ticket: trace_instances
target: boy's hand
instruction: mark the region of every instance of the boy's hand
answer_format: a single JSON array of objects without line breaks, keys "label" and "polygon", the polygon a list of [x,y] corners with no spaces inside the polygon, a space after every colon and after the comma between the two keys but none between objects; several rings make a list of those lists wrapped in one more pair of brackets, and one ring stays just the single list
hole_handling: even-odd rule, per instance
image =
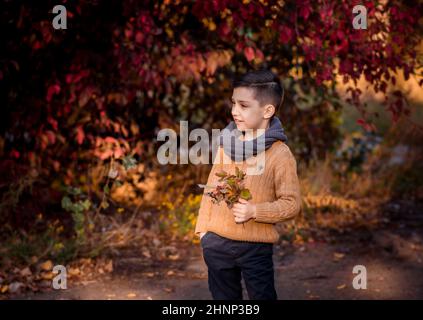
[{"label": "boy's hand", "polygon": [[237,203],[233,204],[232,211],[234,215],[236,224],[237,223],[242,223],[252,218],[255,218],[256,214],[256,208],[255,204],[252,204],[248,201],[241,198],[240,198]]}]

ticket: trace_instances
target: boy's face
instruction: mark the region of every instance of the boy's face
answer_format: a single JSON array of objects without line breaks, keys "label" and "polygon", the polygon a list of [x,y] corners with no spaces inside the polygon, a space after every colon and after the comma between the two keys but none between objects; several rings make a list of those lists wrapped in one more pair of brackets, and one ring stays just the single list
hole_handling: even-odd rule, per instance
[{"label": "boy's face", "polygon": [[231,102],[232,102],[232,107],[231,111],[234,121],[237,125],[237,129],[241,131],[249,129],[266,129],[267,121],[272,115],[274,111],[272,111],[274,107],[272,105],[260,106],[260,102],[255,99],[254,94],[255,94],[254,90],[246,87],[236,87],[233,91]]}]

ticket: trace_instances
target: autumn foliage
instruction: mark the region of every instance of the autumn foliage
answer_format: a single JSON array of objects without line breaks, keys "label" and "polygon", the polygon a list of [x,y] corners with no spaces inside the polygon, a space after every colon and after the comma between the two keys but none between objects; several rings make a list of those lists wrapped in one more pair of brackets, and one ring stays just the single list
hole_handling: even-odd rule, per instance
[{"label": "autumn foliage", "polygon": [[[91,169],[97,166],[134,158],[148,170],[154,168],[157,130],[165,127],[176,128],[179,120],[189,120],[192,127],[222,128],[229,118],[227,103],[231,75],[248,69],[266,67],[276,71],[283,79],[287,94],[281,116],[291,120],[285,124],[292,134],[292,142],[300,146],[298,156],[306,159],[321,155],[333,146],[339,134],[335,119],[340,106],[334,87],[339,78],[348,86],[351,101],[362,113],[361,125],[371,128],[366,119],[366,110],[360,103],[360,90],[355,86],[362,75],[375,90],[386,94],[386,106],[395,121],[409,112],[400,91],[389,92],[389,83],[395,84],[397,72],[402,72],[406,79],[417,72],[418,20],[422,11],[421,1],[360,1],[368,9],[368,30],[352,29],[352,8],[358,1],[320,0],[239,1],[231,0],[179,1],[66,1],[68,30],[54,30],[51,25],[54,0],[28,4],[12,1],[2,4],[0,24],[4,35],[0,73],[2,107],[0,145],[3,204],[0,220],[20,226],[31,223],[38,212],[63,212],[61,202],[69,187],[79,187],[99,207],[108,177],[107,171],[95,183],[90,180]],[[296,107],[304,104],[308,107],[304,109]]]}]

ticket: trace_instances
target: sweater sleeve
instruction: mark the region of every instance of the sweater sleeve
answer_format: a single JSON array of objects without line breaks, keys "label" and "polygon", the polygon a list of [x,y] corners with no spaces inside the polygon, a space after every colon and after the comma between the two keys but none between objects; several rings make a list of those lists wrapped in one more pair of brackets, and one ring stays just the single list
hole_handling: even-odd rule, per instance
[{"label": "sweater sleeve", "polygon": [[275,193],[277,200],[269,202],[256,203],[256,216],[255,221],[261,223],[275,223],[285,221],[293,218],[301,212],[301,200],[300,187],[297,172],[297,166],[295,158],[290,151],[284,150],[278,159],[275,159],[272,164],[274,165],[274,183]]},{"label": "sweater sleeve", "polygon": [[[207,232],[207,222],[210,217],[210,209],[212,205],[211,198],[205,195],[206,192],[208,192],[208,189],[204,189],[202,199],[200,203],[199,214],[198,212],[197,220],[195,228],[195,235],[199,237],[201,232]],[[214,163],[209,174],[208,178],[207,185],[212,185],[213,181],[215,181],[215,173],[219,171],[217,171],[218,164]],[[219,156],[221,151],[220,146],[216,155]]]}]

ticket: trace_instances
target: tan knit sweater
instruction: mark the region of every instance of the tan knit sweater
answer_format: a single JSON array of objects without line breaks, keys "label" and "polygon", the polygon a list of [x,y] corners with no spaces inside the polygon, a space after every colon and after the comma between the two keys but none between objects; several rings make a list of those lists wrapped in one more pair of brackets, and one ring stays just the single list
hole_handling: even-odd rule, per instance
[{"label": "tan knit sweater", "polygon": [[[301,212],[301,198],[296,161],[289,147],[283,141],[278,141],[265,151],[265,164],[263,172],[258,175],[245,175],[245,187],[249,189],[252,195],[251,203],[256,204],[256,218],[241,224],[235,223],[234,215],[224,202],[213,204],[209,196],[204,195],[209,190],[205,188],[200,206],[195,232],[198,237],[201,232],[211,231],[229,239],[256,242],[275,243],[280,239],[274,224],[293,218]],[[219,183],[215,173],[223,170],[229,173],[234,173],[236,165],[246,173],[252,159],[257,161],[257,156],[247,161],[237,162],[232,161],[229,156],[224,153],[220,146],[208,178],[207,185],[215,185]]]}]

